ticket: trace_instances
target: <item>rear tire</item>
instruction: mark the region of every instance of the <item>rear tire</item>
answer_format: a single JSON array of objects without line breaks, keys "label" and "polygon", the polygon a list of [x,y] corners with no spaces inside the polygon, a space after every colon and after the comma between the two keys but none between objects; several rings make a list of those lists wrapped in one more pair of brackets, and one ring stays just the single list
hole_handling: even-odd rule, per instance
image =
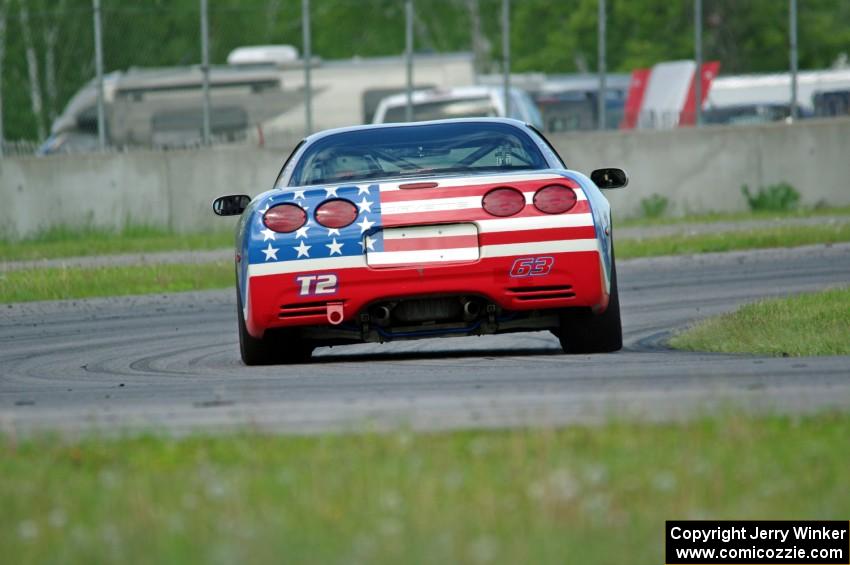
[{"label": "rear tire", "polygon": [[598,353],[613,352],[622,349],[622,330],[617,280],[616,267],[612,248],[612,269],[610,293],[608,306],[604,313],[596,315],[589,311],[571,312],[566,312],[561,315],[559,331],[557,333],[561,345],[565,353]]},{"label": "rear tire", "polygon": [[262,339],[255,338],[249,334],[244,319],[240,293],[237,288],[237,314],[241,360],[248,366],[304,363],[310,361],[313,346],[301,339],[296,330],[268,330]]}]

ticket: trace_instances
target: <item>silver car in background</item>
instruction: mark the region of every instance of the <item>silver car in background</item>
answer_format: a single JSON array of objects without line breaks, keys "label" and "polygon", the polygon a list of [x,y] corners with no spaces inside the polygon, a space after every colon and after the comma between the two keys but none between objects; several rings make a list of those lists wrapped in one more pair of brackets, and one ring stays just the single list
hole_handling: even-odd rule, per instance
[{"label": "silver car in background", "polygon": [[[523,90],[516,88],[510,88],[510,114],[507,113],[503,88],[492,86],[470,86],[444,89],[436,89],[416,91],[412,93],[413,110],[413,121],[426,121],[444,119],[478,117],[509,117],[530,124],[538,129],[542,129],[543,121],[540,112],[529,95]],[[405,122],[407,98],[405,93],[389,96],[383,99],[378,106],[373,119],[374,124]]]}]

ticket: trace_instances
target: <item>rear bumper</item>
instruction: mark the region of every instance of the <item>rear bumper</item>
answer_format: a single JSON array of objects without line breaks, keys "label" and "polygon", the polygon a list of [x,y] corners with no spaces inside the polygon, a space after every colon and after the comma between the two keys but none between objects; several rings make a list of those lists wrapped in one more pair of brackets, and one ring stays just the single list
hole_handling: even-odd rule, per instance
[{"label": "rear bumper", "polygon": [[538,276],[511,276],[512,269],[519,256],[485,258],[472,263],[424,265],[413,267],[384,268],[376,269],[366,266],[332,270],[309,271],[308,275],[334,275],[336,283],[331,292],[305,294],[304,271],[276,274],[248,275],[248,297],[245,314],[247,329],[252,336],[259,338],[270,328],[331,325],[329,313],[336,318],[341,309],[343,322],[353,322],[370,305],[388,300],[440,295],[464,295],[481,297],[507,311],[547,310],[574,307],[587,307],[603,312],[608,303],[608,285],[598,250],[546,254],[553,259],[549,274]]}]

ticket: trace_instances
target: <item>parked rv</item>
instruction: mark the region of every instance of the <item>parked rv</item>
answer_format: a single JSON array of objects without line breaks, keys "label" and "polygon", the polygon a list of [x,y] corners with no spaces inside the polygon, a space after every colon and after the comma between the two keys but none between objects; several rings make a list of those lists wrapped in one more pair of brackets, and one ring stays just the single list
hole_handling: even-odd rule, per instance
[{"label": "parked rv", "polygon": [[[105,130],[108,144],[113,147],[179,147],[200,143],[203,129],[202,76],[198,67],[174,67],[154,69],[133,69],[109,74],[104,81]],[[242,68],[229,67],[213,67],[210,73],[211,110],[210,115],[211,134],[215,137],[230,141],[242,140],[249,129],[300,103],[301,98],[296,92],[284,90],[279,70],[272,68]],[[91,81],[73,97],[61,115],[53,124],[50,136],[39,151],[44,154],[93,150],[98,145],[96,82]]]},{"label": "parked rv", "polygon": [[[791,78],[788,72],[752,75],[720,76],[714,80],[703,108],[705,115],[710,115],[714,123],[732,123],[744,121],[771,121],[782,120],[790,116]],[[797,94],[798,112],[801,117],[819,116],[824,117],[847,115],[850,104],[850,69],[828,69],[798,72],[797,80]],[[729,121],[721,122],[717,120],[721,116],[729,116]]]},{"label": "parked rv", "polygon": [[[237,48],[228,57],[228,65],[215,66],[210,71],[211,133],[216,142],[228,142],[249,139],[288,146],[295,137],[302,136],[307,128],[304,104],[305,97],[304,62],[293,47],[269,45]],[[198,145],[202,138],[204,114],[203,110],[202,73],[197,66],[133,69],[110,73],[104,77],[104,107],[107,144],[113,148],[153,147],[158,149]],[[370,122],[379,100],[388,94],[403,91],[405,84],[405,58],[397,56],[330,61],[315,59],[311,62],[312,130],[318,130]],[[50,137],[42,144],[39,154],[93,151],[98,147],[97,100],[96,82],[92,80],[74,95],[59,118],[52,125]],[[473,55],[465,53],[418,55],[414,57],[418,88],[446,87],[473,84]]]}]

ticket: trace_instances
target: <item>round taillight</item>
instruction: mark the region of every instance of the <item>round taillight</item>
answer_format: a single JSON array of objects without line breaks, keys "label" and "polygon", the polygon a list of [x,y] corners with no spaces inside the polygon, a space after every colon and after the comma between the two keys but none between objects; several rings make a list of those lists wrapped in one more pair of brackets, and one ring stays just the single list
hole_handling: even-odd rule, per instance
[{"label": "round taillight", "polygon": [[270,229],[276,232],[285,233],[292,232],[298,229],[306,223],[307,217],[305,211],[299,206],[292,204],[281,204],[270,208],[266,211],[263,217],[263,223]]},{"label": "round taillight", "polygon": [[341,199],[327,200],[317,207],[315,211],[315,217],[317,222],[323,226],[329,228],[343,228],[350,225],[357,219],[358,213],[356,205],[347,200]]},{"label": "round taillight", "polygon": [[556,214],[565,212],[571,209],[575,206],[577,199],[575,192],[571,188],[560,185],[549,185],[538,190],[535,194],[533,200],[534,206],[542,212],[549,214]]},{"label": "round taillight", "polygon": [[515,189],[506,187],[501,187],[490,191],[483,197],[482,206],[488,213],[495,216],[504,217],[511,216],[521,211],[525,205],[525,197],[523,193]]}]

